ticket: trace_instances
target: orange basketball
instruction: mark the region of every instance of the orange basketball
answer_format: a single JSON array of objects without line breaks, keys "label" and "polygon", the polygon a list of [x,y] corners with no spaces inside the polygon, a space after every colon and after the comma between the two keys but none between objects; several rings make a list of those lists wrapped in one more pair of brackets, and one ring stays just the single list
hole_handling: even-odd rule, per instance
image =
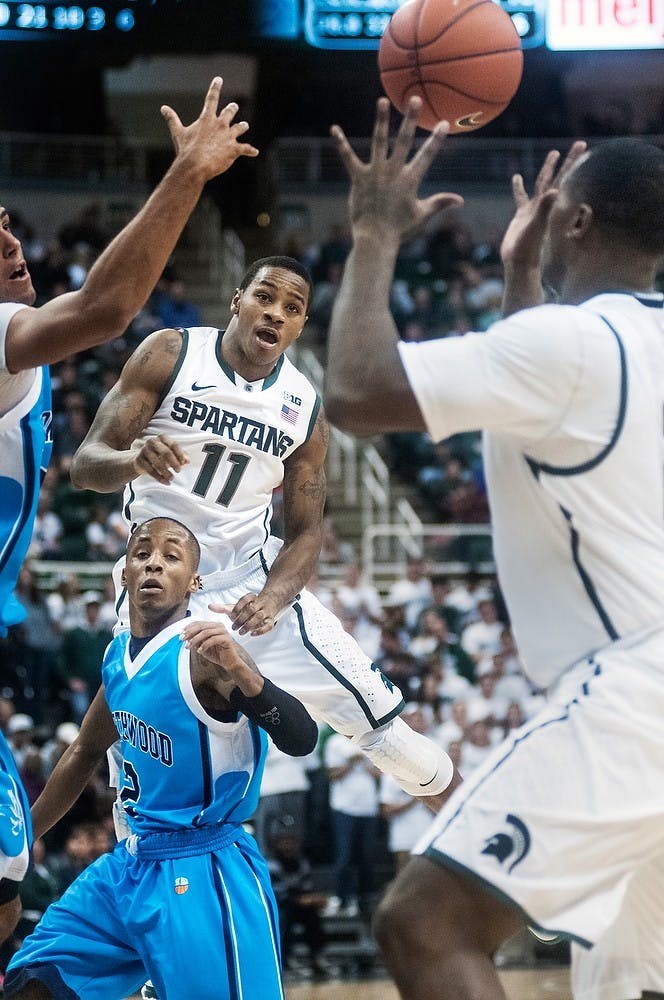
[{"label": "orange basketball", "polygon": [[411,96],[420,96],[423,104],[418,123],[430,131],[442,119],[449,121],[451,132],[463,132],[479,128],[498,116],[507,106],[516,92],[522,76],[523,57],[519,36],[509,15],[493,0],[408,0],[391,17],[380,43],[378,62],[383,87],[394,106],[403,113]]}]

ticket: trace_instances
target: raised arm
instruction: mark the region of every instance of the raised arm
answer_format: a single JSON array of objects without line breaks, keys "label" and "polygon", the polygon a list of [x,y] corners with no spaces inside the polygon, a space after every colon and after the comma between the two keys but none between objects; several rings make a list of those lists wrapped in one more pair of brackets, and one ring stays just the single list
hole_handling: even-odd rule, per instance
[{"label": "raised arm", "polygon": [[389,308],[389,297],[399,245],[419,229],[436,212],[463,202],[457,194],[439,193],[425,199],[418,199],[419,186],[440,149],[448,130],[447,123],[441,123],[409,161],[421,100],[413,97],[389,154],[389,100],[379,99],[369,162],[359,161],[339,125],[330,130],[351,180],[349,207],[353,243],[329,326],[325,400],[331,422],[341,428],[360,434],[424,428],[424,422],[402,366],[397,348],[398,333]]},{"label": "raised arm", "polygon": [[82,722],[78,736],[63,754],[49,777],[44,789],[35,802],[31,810],[34,838],[42,837],[71,807],[78,798],[104,757],[106,751],[117,739],[117,731],[105,699],[105,693],[102,685],[95,697]]},{"label": "raised arm", "polygon": [[60,296],[36,309],[26,308],[17,312],[9,323],[5,346],[8,371],[14,372],[53,362],[116,337],[124,331],[152,292],[207,181],[229,169],[239,156],[255,156],[258,152],[253,146],[238,141],[250,126],[245,122],[232,123],[238,106],[232,102],[217,113],[222,80],[216,77],[210,85],[201,114],[195,122],[185,128],[173,109],[164,105],[162,112],[170,131],[176,152],[172,165],[141,211],[113,240],[92,267],[84,285],[77,291]]},{"label": "raised arm", "polygon": [[181,448],[165,435],[149,438],[141,443],[137,443],[162,398],[164,388],[171,376],[182,346],[182,335],[174,330],[163,330],[152,334],[140,345],[126,363],[119,379],[101,403],[90,430],[74,455],[70,471],[72,482],[79,488],[103,493],[117,491],[132,479],[144,472],[163,483],[168,481],[188,460]]},{"label": "raised arm", "polygon": [[273,628],[277,614],[295,598],[311,577],[319,559],[322,542],[322,524],[326,490],[324,463],[329,441],[329,428],[325,414],[321,406],[310,439],[299,447],[284,463],[283,501],[285,538],[284,543],[270,570],[265,587],[259,594],[246,594],[233,607],[225,609],[232,619],[234,628],[242,635],[249,632],[253,635],[265,634]]},{"label": "raised arm", "polygon": [[298,700],[261,675],[256,665],[245,649],[238,644],[221,622],[189,622],[181,633],[191,653],[191,674],[193,687],[200,701],[211,715],[229,704],[265,730],[279,749],[292,756],[305,756],[314,750],[318,733],[316,724],[304,707]]},{"label": "raised arm", "polygon": [[545,302],[545,291],[542,285],[540,255],[550,211],[557,196],[561,180],[586,149],[586,143],[578,140],[572,146],[561,168],[557,169],[561,154],[555,150],[549,152],[537,177],[532,198],[526,192],[522,176],[518,173],[512,177],[512,188],[515,204],[515,213],[502,240],[501,251],[504,273],[504,288],[502,306],[502,314],[506,317],[522,309],[536,306]]}]

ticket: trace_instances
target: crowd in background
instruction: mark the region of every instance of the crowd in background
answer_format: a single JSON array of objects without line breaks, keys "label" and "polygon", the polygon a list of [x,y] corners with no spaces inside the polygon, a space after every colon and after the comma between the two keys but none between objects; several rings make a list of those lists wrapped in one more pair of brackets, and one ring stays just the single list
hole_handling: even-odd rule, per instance
[{"label": "crowd in background", "polygon": [[[1,641],[0,726],[9,741],[31,802],[38,796],[56,761],[72,741],[100,682],[101,660],[116,618],[111,577],[98,589],[89,589],[85,575],[57,570],[58,563],[93,561],[110,566],[124,551],[127,535],[118,494],[101,495],[73,489],[68,473],[72,456],[86,434],[100,401],[117,379],[125,360],[147,334],[162,327],[200,325],[200,311],[186,299],[184,280],[174,263],[122,339],[53,365],[54,457],[43,485],[31,548],[16,590],[27,617]],[[506,733],[532,716],[543,698],[526,680],[495,579],[472,572],[454,579],[434,573],[425,559],[409,559],[402,577],[383,594],[366,578],[353,545],[339,532],[343,517],[326,516],[320,575],[309,585],[404,696],[406,722],[442,744],[466,777]],[[375,769],[349,742],[323,726],[315,753],[303,761],[270,750],[254,830],[270,863],[283,921],[284,947],[288,965],[294,927],[303,930],[309,949],[309,974],[325,975],[323,920],[334,916],[367,919],[382,884],[403,862],[431,814]],[[491,234],[480,244],[455,220],[403,249],[393,289],[393,312],[401,336],[412,340],[484,330],[498,314],[502,290],[498,238]],[[463,434],[437,445],[424,434],[386,436],[385,453],[394,473],[417,484],[434,522],[486,522],[488,518],[478,434]],[[70,813],[35,847],[34,864],[23,887],[24,914],[17,941],[33,927],[46,907],[93,858],[112,847],[111,790],[100,771]],[[110,236],[93,205],[52,239],[43,242],[22,219],[13,219],[41,302],[78,286]],[[283,249],[309,264],[316,282],[310,313],[310,337],[322,345],[348,247],[348,235],[340,229],[315,247],[293,242]],[[434,556],[478,564],[489,556],[486,539],[445,540]],[[50,589],[45,589],[33,567],[36,560],[54,563]],[[326,865],[331,875],[323,889],[315,873]],[[4,966],[16,942],[8,943],[1,958]],[[273,527],[278,534],[281,511],[276,503]]]}]

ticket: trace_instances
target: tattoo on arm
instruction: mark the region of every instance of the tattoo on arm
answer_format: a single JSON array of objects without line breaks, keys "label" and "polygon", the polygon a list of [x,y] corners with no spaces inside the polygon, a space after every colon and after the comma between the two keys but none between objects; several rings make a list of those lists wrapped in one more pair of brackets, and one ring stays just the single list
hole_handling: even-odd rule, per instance
[{"label": "tattoo on arm", "polygon": [[298,491],[302,495],[311,499],[315,499],[324,496],[325,492],[325,477],[322,469],[314,479],[310,478],[299,484]]},{"label": "tattoo on arm", "polygon": [[153,407],[144,401],[140,401],[135,409],[132,413],[123,415],[123,423],[126,430],[127,437],[130,445],[143,433],[154,413]]},{"label": "tattoo on arm", "polygon": [[321,407],[318,414],[316,422],[316,428],[321,438],[322,443],[326,452],[328,448],[330,437],[330,430],[328,421]]}]

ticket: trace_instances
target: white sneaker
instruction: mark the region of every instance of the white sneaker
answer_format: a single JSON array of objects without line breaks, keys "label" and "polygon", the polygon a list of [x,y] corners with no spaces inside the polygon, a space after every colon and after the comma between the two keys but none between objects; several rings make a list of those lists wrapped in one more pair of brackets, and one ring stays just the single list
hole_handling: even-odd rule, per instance
[{"label": "white sneaker", "polygon": [[152,982],[148,981],[141,989],[141,994],[142,1000],[158,1000],[158,996],[154,986]]}]

